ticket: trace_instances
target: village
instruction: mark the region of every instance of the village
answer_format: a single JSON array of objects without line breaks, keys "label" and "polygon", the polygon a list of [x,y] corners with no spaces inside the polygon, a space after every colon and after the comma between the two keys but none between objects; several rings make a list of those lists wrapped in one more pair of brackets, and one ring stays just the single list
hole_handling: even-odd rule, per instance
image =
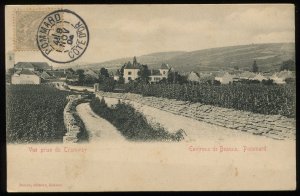
[{"label": "village", "polygon": [[[180,72],[170,65],[162,63],[159,69],[149,69],[147,65],[140,64],[134,56],[132,63],[128,62],[123,65],[120,65],[120,69],[109,72],[105,67],[98,70],[90,69],[81,69],[73,70],[72,68],[64,69],[55,69],[46,62],[19,62],[15,63],[13,54],[9,54],[9,58],[8,65],[13,67],[6,74],[6,83],[11,84],[31,84],[54,83],[66,83],[74,85],[85,85],[92,86],[96,83],[98,83],[102,76],[108,78],[110,78],[117,82],[126,84],[132,81],[138,81],[139,78],[146,78],[146,83],[161,83],[165,82],[174,83],[214,84],[218,85],[221,84],[246,83],[255,83],[276,84],[280,85],[295,81],[295,72],[285,69],[279,70],[275,72],[259,72],[259,70],[248,71],[236,70],[208,72],[208,71],[199,72],[193,71],[187,73],[185,72]],[[249,65],[249,67],[256,65],[256,61],[254,61],[253,65]]]}]

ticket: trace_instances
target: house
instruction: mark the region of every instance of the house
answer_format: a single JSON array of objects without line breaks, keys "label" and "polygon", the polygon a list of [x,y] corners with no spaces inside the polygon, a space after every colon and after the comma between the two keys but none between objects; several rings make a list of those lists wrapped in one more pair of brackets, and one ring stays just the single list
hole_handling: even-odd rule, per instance
[{"label": "house", "polygon": [[49,66],[48,63],[44,62],[18,62],[18,63],[14,65],[14,69],[17,70],[22,70],[24,69],[32,71],[43,70],[52,70],[52,66]]},{"label": "house", "polygon": [[164,79],[167,79],[168,77],[169,71],[170,73],[170,68],[168,64],[163,63],[160,68],[161,69],[155,70],[151,70],[149,78],[150,78],[150,83],[156,83]]},{"label": "house", "polygon": [[79,79],[79,75],[70,73],[67,73],[66,76],[66,80],[72,82],[77,82]]},{"label": "house", "polygon": [[66,75],[67,75],[65,70],[50,70],[52,71],[48,71],[46,72],[52,76],[52,79],[66,80]]},{"label": "house", "polygon": [[45,71],[40,72],[38,71],[34,71],[34,73],[40,77],[40,78],[44,80],[48,80],[54,77],[49,73]]},{"label": "house", "polygon": [[21,71],[21,70],[25,69],[23,70],[27,69],[26,70],[34,71],[35,69],[33,65],[29,62],[18,62],[18,63],[14,65],[14,69],[17,70]]},{"label": "house", "polygon": [[193,71],[189,73],[187,77],[187,80],[191,82],[200,82],[200,74],[199,74],[196,72]]},{"label": "house", "polygon": [[238,78],[241,80],[253,80],[253,78],[257,75],[255,73],[248,71],[244,71],[246,72],[242,72],[242,73],[238,75]]},{"label": "house", "polygon": [[151,84],[152,83],[156,83],[160,81],[161,79],[162,81],[162,76],[159,70],[151,70],[150,72],[150,76],[149,76]]},{"label": "house", "polygon": [[11,83],[14,84],[40,84],[41,82],[41,78],[32,71],[27,69],[22,69],[24,70],[19,70],[14,73],[11,78]]},{"label": "house", "polygon": [[202,83],[206,83],[210,81],[212,82],[215,78],[212,73],[199,73],[199,82]]},{"label": "house", "polygon": [[[141,64],[137,62],[136,57],[133,58],[133,62],[131,65],[131,62],[126,63],[124,67],[124,75],[125,83],[127,83],[132,80],[137,80],[135,79],[139,78],[139,74],[140,70],[144,67],[148,67],[145,65],[141,65]],[[158,70],[150,70],[150,72],[149,79],[150,83],[156,83],[164,79],[168,79],[168,75],[171,69],[168,64],[162,63],[162,64]],[[118,74],[114,75],[117,76],[117,75]]]},{"label": "house", "polygon": [[233,78],[236,77],[232,75],[227,72],[220,72],[222,73],[217,73],[216,77],[215,75],[215,80],[220,82],[222,84],[228,84],[233,82]]},{"label": "house", "polygon": [[84,72],[85,77],[87,77],[93,79],[99,79],[99,74],[94,71],[90,69],[85,69]]},{"label": "house", "polygon": [[286,79],[289,78],[295,78],[295,74],[291,71],[287,70],[283,70],[285,71],[282,71],[278,73],[277,74],[278,77]]},{"label": "house", "polygon": [[160,68],[159,70],[162,77],[163,78],[167,78],[168,76],[168,74],[170,70],[170,68],[168,64],[163,63]]},{"label": "house", "polygon": [[136,57],[133,58],[133,63],[129,62],[125,65],[124,70],[124,75],[125,83],[128,83],[129,81],[137,79],[139,76],[138,74],[140,70],[140,66],[142,66],[138,63],[137,62]]},{"label": "house", "polygon": [[252,78],[250,79],[252,80],[256,80],[260,81],[260,82],[264,80],[268,80],[269,79],[260,73],[259,73],[257,74]]},{"label": "house", "polygon": [[282,71],[274,74],[269,78],[271,79],[275,82],[273,83],[280,84],[286,84],[286,81],[285,80],[289,78],[295,79],[293,78],[295,78],[295,74],[293,74],[293,72],[286,70],[284,71]]}]

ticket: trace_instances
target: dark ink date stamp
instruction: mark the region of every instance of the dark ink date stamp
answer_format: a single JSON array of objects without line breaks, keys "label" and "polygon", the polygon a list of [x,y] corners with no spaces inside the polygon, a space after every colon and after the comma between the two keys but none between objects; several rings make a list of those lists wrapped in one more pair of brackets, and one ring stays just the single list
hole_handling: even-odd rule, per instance
[{"label": "dark ink date stamp", "polygon": [[78,15],[72,11],[63,9],[52,12],[45,17],[40,24],[38,28],[37,37],[37,43],[38,47],[44,56],[50,60],[57,63],[68,63],[74,61],[83,55],[88,45],[89,41],[89,32],[86,24],[82,18]]}]

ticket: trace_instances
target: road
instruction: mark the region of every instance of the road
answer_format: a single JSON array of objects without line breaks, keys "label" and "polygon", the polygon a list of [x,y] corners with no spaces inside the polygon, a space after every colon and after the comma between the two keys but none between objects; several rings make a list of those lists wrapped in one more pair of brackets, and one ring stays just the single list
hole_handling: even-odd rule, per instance
[{"label": "road", "polygon": [[[152,107],[145,105],[132,101],[125,101],[134,106],[135,109],[144,114],[144,115],[151,124],[159,124],[163,127],[170,132],[175,132],[180,129],[183,129],[187,135],[185,137],[185,141],[220,141],[229,140],[250,141],[254,141],[267,142],[274,141],[273,139],[263,136],[259,136],[238,130],[232,129],[227,128],[211,124],[201,121],[179,115],[174,114]],[[114,98],[105,97],[105,102],[110,106],[118,103],[118,99]]]},{"label": "road", "polygon": [[104,119],[100,117],[91,110],[89,103],[82,103],[77,106],[76,109],[86,128],[89,134],[89,141],[91,142],[106,141],[111,141],[109,140],[116,141],[125,141],[125,139],[116,128],[111,123]]}]

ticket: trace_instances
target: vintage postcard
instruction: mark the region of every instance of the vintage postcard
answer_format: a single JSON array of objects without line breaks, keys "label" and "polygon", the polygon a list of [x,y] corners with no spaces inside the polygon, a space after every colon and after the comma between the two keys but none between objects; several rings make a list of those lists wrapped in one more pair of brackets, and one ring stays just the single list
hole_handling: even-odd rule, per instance
[{"label": "vintage postcard", "polygon": [[296,186],[296,124],[295,45],[295,8],[293,4],[255,4],[151,5],[142,4],[138,5],[9,5],[5,7],[6,104],[7,166],[7,192],[58,192],[145,191],[199,191],[242,190],[294,190]]}]

